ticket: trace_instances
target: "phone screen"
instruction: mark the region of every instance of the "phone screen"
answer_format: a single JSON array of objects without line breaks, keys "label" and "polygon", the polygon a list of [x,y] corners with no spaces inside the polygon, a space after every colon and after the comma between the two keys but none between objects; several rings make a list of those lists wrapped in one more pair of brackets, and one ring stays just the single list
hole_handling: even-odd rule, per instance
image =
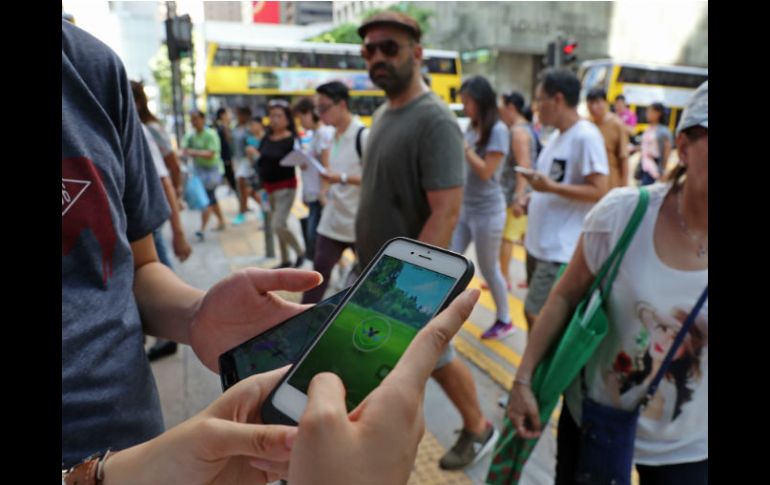
[{"label": "phone screen", "polygon": [[220,364],[223,375],[223,386],[225,390],[236,383],[252,375],[273,370],[295,362],[300,356],[306,345],[312,342],[323,325],[347,293],[346,289],[321,302],[297,315],[271,328],[224,354],[220,360]]},{"label": "phone screen", "polygon": [[288,381],[291,386],[306,394],[311,380],[317,374],[323,372],[333,372],[341,378],[346,388],[346,403],[349,411],[356,407],[371,391],[375,389],[395,365],[419,330],[429,322],[449,295],[457,279],[384,254],[358,287],[310,352],[300,364]]}]

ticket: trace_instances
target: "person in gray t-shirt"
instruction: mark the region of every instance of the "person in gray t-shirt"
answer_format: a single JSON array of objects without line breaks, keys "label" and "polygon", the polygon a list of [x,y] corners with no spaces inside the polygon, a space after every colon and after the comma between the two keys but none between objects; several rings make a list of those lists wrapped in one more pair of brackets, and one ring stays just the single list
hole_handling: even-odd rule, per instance
[{"label": "person in gray t-shirt", "polygon": [[505,221],[506,203],[500,181],[503,164],[510,147],[510,135],[506,126],[499,118],[495,92],[487,80],[480,76],[475,76],[462,83],[460,94],[464,110],[472,121],[465,134],[466,181],[464,198],[459,221],[453,234],[451,250],[464,254],[472,240],[475,244],[477,258],[481,272],[488,284],[496,305],[496,320],[490,328],[482,334],[482,339],[500,339],[512,333],[514,329],[509,312],[506,285],[498,259]]},{"label": "person in gray t-shirt", "polygon": [[[463,187],[463,140],[457,121],[446,105],[423,82],[420,71],[423,59],[419,25],[404,13],[382,12],[367,19],[358,31],[364,40],[362,52],[372,81],[384,90],[388,99],[375,113],[365,148],[360,203],[356,219],[356,243],[361,269],[370,262],[383,244],[393,237],[404,236],[448,248],[461,204]],[[456,406],[463,419],[463,430],[457,442],[439,462],[444,469],[459,469],[471,464],[493,448],[498,433],[482,413],[470,370],[454,355],[451,345],[440,360],[432,374]]]}]

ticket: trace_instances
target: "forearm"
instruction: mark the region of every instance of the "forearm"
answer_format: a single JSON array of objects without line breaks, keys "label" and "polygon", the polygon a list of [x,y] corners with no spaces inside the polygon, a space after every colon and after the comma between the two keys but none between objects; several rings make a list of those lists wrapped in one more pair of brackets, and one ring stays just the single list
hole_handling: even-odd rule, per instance
[{"label": "forearm", "polygon": [[133,289],[142,320],[144,330],[146,334],[186,344],[190,342],[189,329],[193,316],[197,310],[204,295],[203,291],[192,287],[183,281],[167,267],[156,261],[152,261],[139,267],[135,272]]},{"label": "forearm", "polygon": [[205,159],[210,160],[214,158],[215,152],[211,150],[200,150],[188,149],[187,152],[190,156],[201,158]]},{"label": "forearm", "polygon": [[496,165],[493,164],[481,158],[472,150],[469,147],[466,151],[466,159],[472,171],[482,180],[488,180],[493,175]]},{"label": "forearm", "polygon": [[427,221],[418,237],[418,240],[443,248],[449,248],[453,231],[459,217],[459,210],[457,211],[451,211],[433,212]]},{"label": "forearm", "polygon": [[177,190],[181,189],[182,185],[182,175],[178,159],[175,152],[173,150],[164,157],[164,162],[169,172],[173,186]]},{"label": "forearm", "polygon": [[598,202],[607,192],[606,186],[601,188],[590,184],[567,184],[555,183],[551,192],[553,193],[566,198],[581,202]]},{"label": "forearm", "polygon": [[514,194],[514,199],[522,197],[526,194],[526,190],[528,185],[528,181],[526,177],[519,173],[516,173],[516,184]]},{"label": "forearm", "polygon": [[171,182],[168,177],[163,177],[161,180],[162,184],[171,212],[169,220],[174,235],[183,232],[179,211],[179,207],[175,190]]},{"label": "forearm", "polygon": [[146,452],[153,444],[155,440],[116,452],[107,459],[103,467],[104,478],[101,485],[118,485],[140,483],[153,483],[159,479],[157,475],[157,469],[151,462],[154,457],[153,453]]}]

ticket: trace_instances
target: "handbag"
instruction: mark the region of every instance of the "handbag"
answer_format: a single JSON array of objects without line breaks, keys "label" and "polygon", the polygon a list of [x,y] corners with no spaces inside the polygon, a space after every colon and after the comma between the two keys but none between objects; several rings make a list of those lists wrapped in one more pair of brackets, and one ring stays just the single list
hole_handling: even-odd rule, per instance
[{"label": "handbag", "polygon": [[202,210],[209,206],[210,202],[209,198],[206,192],[205,187],[200,177],[196,173],[194,169],[188,171],[184,189],[184,198],[189,207],[193,210]]},{"label": "handbag", "polygon": [[708,287],[706,287],[678,333],[667,354],[665,359],[641,401],[633,410],[626,411],[601,404],[587,397],[587,389],[583,368],[581,377],[584,398],[582,406],[581,440],[576,482],[581,485],[630,485],[633,462],[635,435],[640,412],[654,395],[668,367],[707,298]]}]

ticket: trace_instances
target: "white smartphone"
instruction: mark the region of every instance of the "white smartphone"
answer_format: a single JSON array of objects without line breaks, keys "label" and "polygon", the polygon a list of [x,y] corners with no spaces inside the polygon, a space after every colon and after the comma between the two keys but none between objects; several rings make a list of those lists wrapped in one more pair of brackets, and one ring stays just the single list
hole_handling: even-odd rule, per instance
[{"label": "white smartphone", "polygon": [[529,168],[528,168],[516,166],[515,165],[514,170],[515,171],[522,174],[526,176],[533,176],[535,173],[535,171]]},{"label": "white smartphone", "polygon": [[340,377],[346,387],[346,404],[349,412],[355,408],[385,377],[394,367],[418,331],[423,327],[458,294],[466,288],[473,274],[473,264],[461,255],[406,238],[395,238],[386,243],[332,314],[316,338],[269,396],[262,408],[263,423],[296,424],[306,408],[309,383],[316,374],[331,371]]}]

